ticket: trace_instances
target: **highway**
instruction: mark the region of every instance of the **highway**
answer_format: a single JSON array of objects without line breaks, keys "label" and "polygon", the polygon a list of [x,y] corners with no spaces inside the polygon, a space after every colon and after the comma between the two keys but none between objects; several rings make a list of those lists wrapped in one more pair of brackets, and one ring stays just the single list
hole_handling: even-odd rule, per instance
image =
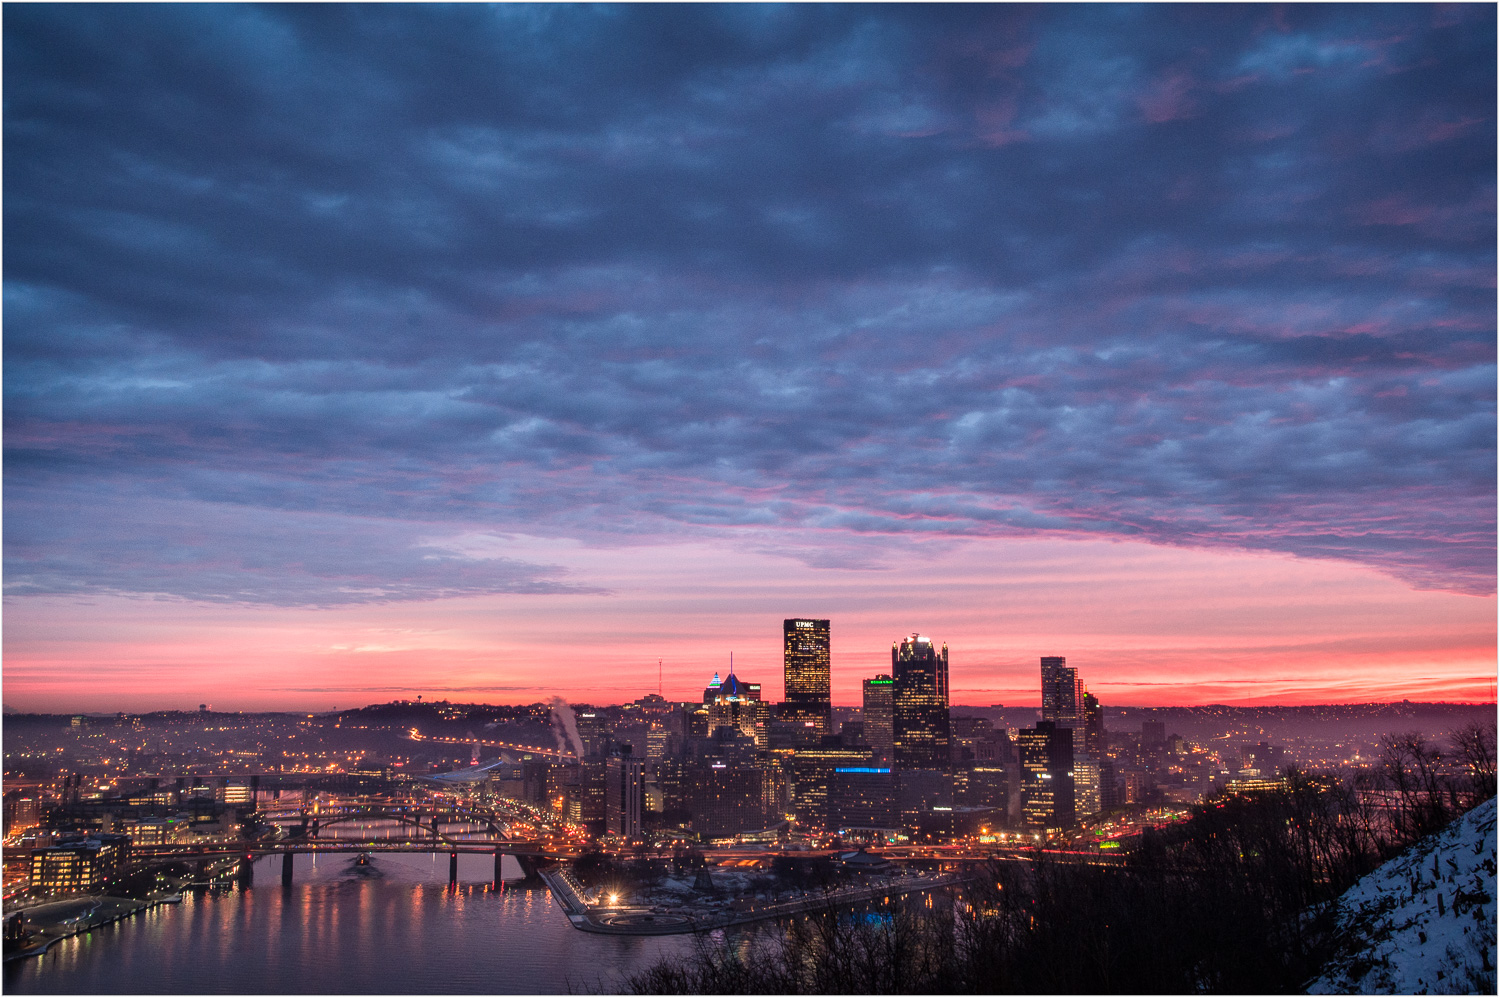
[{"label": "highway", "polygon": [[906,877],[873,885],[842,888],[814,894],[790,901],[767,903],[738,908],[709,903],[687,904],[673,907],[589,904],[583,889],[566,869],[541,870],[541,875],[574,927],[582,931],[618,935],[661,935],[708,931],[751,922],[825,912],[836,907],[847,907],[941,888],[963,882],[965,878],[952,875]]},{"label": "highway", "polygon": [[423,742],[469,746],[477,744],[483,747],[497,748],[524,753],[544,755],[569,760],[577,759],[573,752],[553,749],[545,749],[534,746],[480,738],[458,738],[422,735],[416,729],[412,729],[404,736],[409,740]]}]

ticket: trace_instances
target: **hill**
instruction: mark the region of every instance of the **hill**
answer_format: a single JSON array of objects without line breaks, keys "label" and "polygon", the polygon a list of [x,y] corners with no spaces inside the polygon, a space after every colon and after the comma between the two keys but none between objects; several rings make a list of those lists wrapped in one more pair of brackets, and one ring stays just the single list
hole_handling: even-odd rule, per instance
[{"label": "hill", "polygon": [[1310,994],[1407,994],[1496,993],[1496,801],[1492,798],[1359,881],[1338,902],[1339,941],[1336,955],[1307,989]]}]

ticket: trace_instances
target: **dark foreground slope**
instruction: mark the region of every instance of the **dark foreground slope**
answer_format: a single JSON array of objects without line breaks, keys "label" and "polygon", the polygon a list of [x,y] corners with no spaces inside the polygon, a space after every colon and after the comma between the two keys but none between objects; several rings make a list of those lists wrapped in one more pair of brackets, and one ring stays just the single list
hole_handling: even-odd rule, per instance
[{"label": "dark foreground slope", "polygon": [[1310,993],[1417,994],[1450,993],[1495,994],[1496,985],[1496,802],[1493,798],[1369,874],[1343,895],[1338,904],[1338,937],[1334,956],[1308,989]]}]

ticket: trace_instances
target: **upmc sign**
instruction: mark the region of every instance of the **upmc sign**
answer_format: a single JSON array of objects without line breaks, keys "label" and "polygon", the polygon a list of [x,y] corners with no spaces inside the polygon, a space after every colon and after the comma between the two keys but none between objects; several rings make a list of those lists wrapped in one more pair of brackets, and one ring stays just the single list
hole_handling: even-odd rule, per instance
[{"label": "upmc sign", "polygon": [[813,629],[815,624],[811,621],[803,620],[795,621],[795,627],[802,629]]}]

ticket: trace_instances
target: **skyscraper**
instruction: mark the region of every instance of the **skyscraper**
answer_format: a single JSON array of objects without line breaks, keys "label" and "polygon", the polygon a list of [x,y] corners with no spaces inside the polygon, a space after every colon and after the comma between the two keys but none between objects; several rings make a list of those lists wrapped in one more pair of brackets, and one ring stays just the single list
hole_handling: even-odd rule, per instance
[{"label": "skyscraper", "polygon": [[1076,721],[1079,711],[1079,684],[1076,669],[1066,667],[1066,657],[1041,657],[1042,720],[1056,723]]},{"label": "skyscraper", "polygon": [[1095,695],[1085,692],[1082,699],[1082,718],[1084,730],[1084,750],[1096,760],[1103,760],[1106,748],[1102,706]]},{"label": "skyscraper", "polygon": [[1082,818],[1095,814],[1100,811],[1102,804],[1102,790],[1101,786],[1102,768],[1098,760],[1089,755],[1074,757],[1072,766],[1075,812],[1078,817]]},{"label": "skyscraper", "polygon": [[720,683],[717,674],[709,690],[713,695],[707,705],[709,712],[708,732],[711,737],[722,727],[736,728],[756,741],[758,747],[765,748],[767,743],[766,706],[761,700],[760,684],[743,683],[732,672]]},{"label": "skyscraper", "polygon": [[915,633],[892,647],[893,706],[892,717],[892,742],[895,765],[902,769],[948,769],[950,764],[950,731],[948,707],[948,651],[945,644],[939,651],[928,638]]},{"label": "skyscraper", "polygon": [[1065,657],[1041,657],[1042,720],[1052,722],[1058,727],[1072,730],[1075,746],[1075,753],[1081,754],[1084,750],[1084,737],[1082,717],[1082,685],[1075,668],[1067,667]]},{"label": "skyscraper", "polygon": [[1073,741],[1070,732],[1049,721],[1039,721],[1034,728],[1020,730],[1017,735],[1021,772],[1021,807],[1023,820],[1030,827],[1042,829],[1063,829],[1071,826],[1075,819],[1075,798],[1073,780]]},{"label": "skyscraper", "polygon": [[644,760],[618,755],[609,758],[606,765],[605,805],[606,829],[608,833],[627,837],[641,835],[645,795]]},{"label": "skyscraper", "polygon": [[827,826],[829,780],[835,769],[842,767],[870,767],[871,750],[867,747],[842,746],[836,736],[830,736],[820,746],[800,748],[786,765],[791,779],[792,803],[798,825],[821,831]]},{"label": "skyscraper", "polygon": [[799,721],[813,721],[819,734],[828,733],[831,713],[830,658],[830,621],[826,619],[785,619],[784,624],[784,698],[781,711],[783,718]]},{"label": "skyscraper", "polygon": [[883,674],[863,681],[863,732],[866,743],[874,750],[876,762],[886,764],[892,762],[894,681],[891,676]]}]

